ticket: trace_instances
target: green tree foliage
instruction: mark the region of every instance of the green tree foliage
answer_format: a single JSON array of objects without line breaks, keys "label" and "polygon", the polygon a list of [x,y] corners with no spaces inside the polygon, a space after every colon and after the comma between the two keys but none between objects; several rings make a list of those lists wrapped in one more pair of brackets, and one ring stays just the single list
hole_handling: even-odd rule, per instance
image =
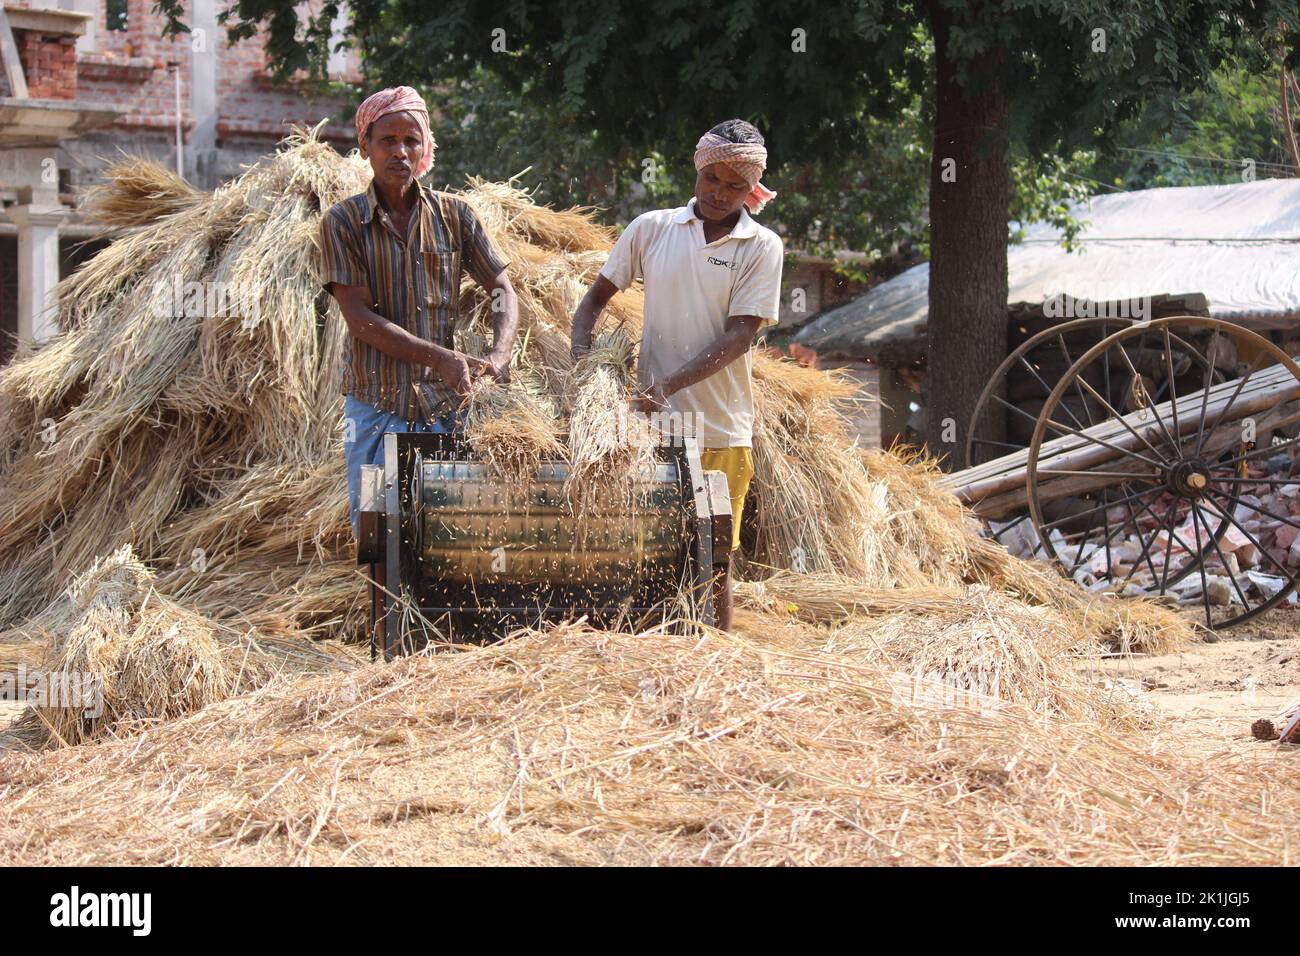
[{"label": "green tree foliage", "polygon": [[[360,52],[371,85],[403,83],[420,87],[441,117],[438,181],[455,185],[468,175],[508,178],[520,172],[542,201],[600,205],[615,222],[681,196],[691,181],[690,150],[700,131],[726,115],[746,115],[767,131],[774,163],[766,178],[783,196],[770,212],[791,244],[820,254],[846,247],[878,258],[927,254],[926,213],[932,126],[932,52],[926,4],[870,2],[727,4],[713,10],[683,2],[631,5],[592,2],[488,4],[458,0],[436,6],[399,0],[355,0],[347,42]],[[996,45],[1015,52],[1000,66],[1014,95],[1007,136],[1012,166],[1011,220],[1045,219],[1072,230],[1067,203],[1087,193],[1089,176],[1125,186],[1199,182],[1195,159],[1152,158],[1129,152],[1095,165],[1100,134],[1118,122],[1120,147],[1170,152],[1171,143],[1226,156],[1244,147],[1242,117],[1256,117],[1247,155],[1273,159],[1277,151],[1255,108],[1266,90],[1243,70],[1180,99],[1179,86],[1195,76],[1208,49],[1180,64],[1186,43],[1179,33],[1214,34],[1223,45],[1264,28],[1266,8],[1228,3],[1013,2],[967,18],[954,33],[952,54],[964,61]],[[269,65],[280,80],[300,74],[323,80],[338,2],[311,9],[285,0],[239,0],[220,15],[234,41],[265,29]],[[1223,129],[1187,121],[1187,113],[1225,115],[1235,105],[1238,115]],[[176,30],[186,30],[180,0],[157,2]],[[1258,66],[1265,51],[1257,44],[1244,47]],[[1290,4],[1270,11],[1285,19]],[[1144,95],[1152,104],[1136,114]]]},{"label": "green tree foliage", "polygon": [[1260,76],[1240,68],[1231,67],[1216,72],[1207,86],[1188,95],[1179,105],[1157,100],[1117,130],[1115,150],[1099,159],[1090,175],[1105,184],[1128,190],[1168,186],[1208,185],[1240,182],[1246,169],[1242,160],[1252,160],[1257,178],[1296,174],[1284,142],[1277,69]]},{"label": "green tree foliage", "polygon": [[422,91],[430,108],[439,150],[431,178],[441,186],[457,187],[473,176],[502,181],[512,179],[532,192],[537,200],[559,206],[590,205],[601,207],[610,221],[624,221],[646,209],[662,205],[676,196],[684,173],[676,159],[631,146],[606,142],[600,131],[557,112],[530,108],[527,90],[511,90],[501,78],[481,68],[464,78],[445,82]]},{"label": "green tree foliage", "polygon": [[[1276,129],[1262,118],[1275,93],[1260,76],[1280,48],[1295,53],[1295,2],[1096,0],[1007,0],[1000,2],[833,0],[816,4],[738,0],[713,7],[673,0],[652,4],[608,4],[605,0],[493,3],[453,0],[435,6],[414,0],[352,0],[346,43],[359,50],[370,85],[404,83],[422,88],[449,121],[439,125],[445,170],[503,177],[530,165],[542,195],[553,201],[598,202],[622,213],[679,193],[690,176],[689,155],[698,134],[721,117],[740,114],[767,131],[774,165],[767,178],[783,194],[780,216],[791,237],[811,246],[884,250],[900,242],[921,244],[933,118],[933,46],[929,23],[937,10],[950,10],[954,23],[946,52],[972,90],[995,83],[1009,102],[1006,126],[987,137],[1013,164],[1013,217],[1057,216],[1083,173],[1122,187],[1212,181],[1219,172],[1197,166],[1200,156],[1282,162]],[[302,5],[293,0],[237,0],[220,15],[234,41],[263,29],[273,75],[323,77],[339,2]],[[158,0],[174,31],[186,30],[182,0]],[[654,160],[659,178],[644,182],[645,160]],[[1140,149],[1181,155],[1151,159],[1131,152]],[[994,68],[970,66],[992,50]]]}]

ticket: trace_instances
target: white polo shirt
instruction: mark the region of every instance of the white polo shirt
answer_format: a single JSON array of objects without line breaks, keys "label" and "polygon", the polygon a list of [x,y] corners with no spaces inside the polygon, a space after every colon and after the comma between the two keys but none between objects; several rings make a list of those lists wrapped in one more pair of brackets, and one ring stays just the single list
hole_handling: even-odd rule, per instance
[{"label": "white polo shirt", "polygon": [[[600,274],[621,290],[643,278],[645,294],[643,334],[639,355],[638,378],[643,386],[651,380],[662,382],[724,333],[728,317],[749,315],[761,318],[764,326],[777,322],[784,246],[778,235],[754,221],[743,208],[732,232],[710,243],[705,238],[702,219],[695,214],[694,199],[686,207],[648,212],[632,221],[617,242]],[[751,447],[753,426],[752,359],[749,351],[715,374],[668,397],[671,410],[693,426],[702,448]]]}]

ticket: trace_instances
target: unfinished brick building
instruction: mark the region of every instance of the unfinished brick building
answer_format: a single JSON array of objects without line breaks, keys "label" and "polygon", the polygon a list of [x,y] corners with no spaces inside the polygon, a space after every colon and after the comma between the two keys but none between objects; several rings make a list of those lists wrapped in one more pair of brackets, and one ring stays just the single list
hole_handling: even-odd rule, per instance
[{"label": "unfinished brick building", "polygon": [[[163,19],[152,12],[153,0],[33,0],[0,3],[0,222],[0,364],[7,360],[17,339],[40,340],[55,332],[47,295],[58,279],[105,242],[76,212],[77,191],[95,182],[102,167],[124,154],[147,156],[177,169],[193,184],[211,189],[272,148],[291,126],[330,120],[323,133],[345,149],[352,143],[343,99],[308,95],[301,87],[273,87],[266,72],[260,36],[230,47],[217,19],[223,0],[189,0],[185,6],[190,35],[171,40],[161,38]],[[340,53],[330,63],[332,77],[346,82],[359,80],[354,57]]]}]

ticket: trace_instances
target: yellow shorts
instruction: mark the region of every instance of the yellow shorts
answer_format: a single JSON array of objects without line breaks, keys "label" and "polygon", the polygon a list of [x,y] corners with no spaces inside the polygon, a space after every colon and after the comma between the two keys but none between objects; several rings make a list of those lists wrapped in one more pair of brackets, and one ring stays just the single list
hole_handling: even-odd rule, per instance
[{"label": "yellow shorts", "polygon": [[733,518],[732,551],[740,548],[741,523],[747,491],[754,472],[752,450],[748,447],[728,447],[730,448],[701,449],[701,466],[706,471],[714,470],[723,472],[727,478]]}]

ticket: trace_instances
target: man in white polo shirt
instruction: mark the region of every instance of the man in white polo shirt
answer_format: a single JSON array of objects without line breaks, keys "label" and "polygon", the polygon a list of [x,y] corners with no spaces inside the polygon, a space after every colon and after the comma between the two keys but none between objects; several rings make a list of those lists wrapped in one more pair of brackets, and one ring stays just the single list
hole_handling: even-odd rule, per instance
[{"label": "man in white polo shirt", "polygon": [[[649,212],[630,222],[572,320],[572,346],[576,356],[590,348],[597,321],[612,295],[641,278],[645,289],[644,323],[638,366],[641,393],[634,405],[645,412],[669,410],[699,439],[703,468],[727,474],[734,519],[732,550],[738,549],[744,501],[753,472],[752,447],[753,408],[751,347],[757,330],[777,321],[783,254],[781,238],[750,218],[776,195],[760,183],[767,156],[763,138],[753,125],[737,119],[721,123],[699,140],[694,157],[697,176],[693,200],[685,207]],[[732,612],[730,559],[714,591],[719,627],[730,629]]]}]

